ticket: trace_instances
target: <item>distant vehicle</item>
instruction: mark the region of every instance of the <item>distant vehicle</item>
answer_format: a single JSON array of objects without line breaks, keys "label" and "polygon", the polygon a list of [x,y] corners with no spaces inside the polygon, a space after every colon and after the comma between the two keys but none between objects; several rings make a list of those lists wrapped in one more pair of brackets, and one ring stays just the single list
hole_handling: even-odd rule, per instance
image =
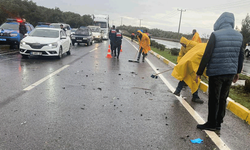
[{"label": "distant vehicle", "polygon": [[103,32],[100,27],[101,26],[87,26],[91,29],[93,36],[93,37],[95,41],[102,42],[103,38],[103,36],[102,32]]},{"label": "distant vehicle", "polygon": [[44,22],[38,22],[38,23],[35,28],[39,28],[50,27],[50,23]]},{"label": "distant vehicle", "polygon": [[95,26],[100,26],[103,33],[103,39],[104,39],[108,40],[109,36],[109,16],[107,15],[93,15],[94,25]]},{"label": "distant vehicle", "polygon": [[71,36],[72,44],[75,45],[75,43],[85,43],[89,46],[90,45],[92,45],[93,41],[93,35],[91,29],[88,27],[81,27],[74,32],[76,33]]},{"label": "distant vehicle", "polygon": [[245,50],[245,56],[248,57],[250,56],[250,42],[248,43],[247,44]]},{"label": "distant vehicle", "polygon": [[[9,18],[7,21],[0,26],[0,45],[10,45],[10,49],[12,49],[16,47],[19,48],[19,45],[21,38],[19,31],[19,25],[22,21],[23,23],[22,19],[14,19]],[[26,22],[25,24],[27,31],[27,33],[29,33],[35,28],[30,23]]]},{"label": "distant vehicle", "polygon": [[79,28],[72,28],[71,31],[71,35],[75,33],[75,31]]},{"label": "distant vehicle", "polygon": [[65,52],[69,55],[71,54],[71,42],[70,37],[66,35],[66,34],[62,29],[54,28],[35,28],[29,35],[20,42],[20,53],[23,57],[34,56],[55,56],[59,58],[60,59]]},{"label": "distant vehicle", "polygon": [[69,24],[61,23],[51,23],[50,26],[50,28],[61,28],[60,25],[62,24],[64,29],[67,31],[65,31],[68,37],[69,36],[71,35],[71,28]]}]

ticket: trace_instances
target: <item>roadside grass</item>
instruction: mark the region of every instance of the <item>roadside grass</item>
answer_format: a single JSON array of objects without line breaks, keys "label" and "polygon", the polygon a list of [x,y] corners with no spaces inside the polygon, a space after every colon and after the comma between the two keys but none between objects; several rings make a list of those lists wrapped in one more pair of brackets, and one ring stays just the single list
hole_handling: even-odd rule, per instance
[{"label": "roadside grass", "polygon": [[[230,92],[229,95],[230,98],[244,106],[250,110],[250,93],[244,90],[244,86],[231,86]],[[160,51],[159,49],[152,47],[151,48],[152,50],[165,58],[174,63],[177,64],[177,56],[172,55],[169,49],[163,50],[165,51]],[[250,77],[246,76],[247,75],[240,74],[239,77],[240,80],[246,80],[246,79],[250,80]],[[208,84],[208,79],[206,79],[203,75],[201,79],[204,83]]]}]

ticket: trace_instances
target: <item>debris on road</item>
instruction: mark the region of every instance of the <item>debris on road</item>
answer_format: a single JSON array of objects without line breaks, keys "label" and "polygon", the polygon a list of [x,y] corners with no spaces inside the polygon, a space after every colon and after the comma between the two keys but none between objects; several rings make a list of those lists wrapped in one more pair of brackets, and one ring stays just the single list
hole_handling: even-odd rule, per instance
[{"label": "debris on road", "polygon": [[102,88],[101,88],[96,88],[99,89],[101,92]]}]

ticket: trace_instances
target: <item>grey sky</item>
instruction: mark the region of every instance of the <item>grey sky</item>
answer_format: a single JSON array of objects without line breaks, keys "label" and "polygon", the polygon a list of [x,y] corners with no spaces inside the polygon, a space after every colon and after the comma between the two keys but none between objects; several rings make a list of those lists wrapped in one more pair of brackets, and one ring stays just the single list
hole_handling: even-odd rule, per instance
[{"label": "grey sky", "polygon": [[202,38],[206,35],[210,35],[213,30],[213,24],[222,13],[226,11],[234,13],[235,17],[235,25],[239,28],[241,28],[241,22],[247,15],[249,11],[250,0],[211,0],[207,1],[197,0],[173,0],[169,1],[165,0],[137,0],[92,0],[46,0],[31,0],[40,6],[43,6],[48,8],[52,8],[59,7],[61,11],[69,11],[77,13],[81,15],[88,14],[105,14],[109,15],[110,19],[110,24],[118,26],[122,24],[127,25],[136,26],[140,26],[140,18],[141,20],[141,26],[147,27],[151,29],[154,28],[158,28],[163,30],[168,31],[178,32],[179,21],[180,17],[180,10],[186,10],[185,12],[183,11],[182,16],[180,32],[183,33],[191,33],[192,29],[196,28]]}]

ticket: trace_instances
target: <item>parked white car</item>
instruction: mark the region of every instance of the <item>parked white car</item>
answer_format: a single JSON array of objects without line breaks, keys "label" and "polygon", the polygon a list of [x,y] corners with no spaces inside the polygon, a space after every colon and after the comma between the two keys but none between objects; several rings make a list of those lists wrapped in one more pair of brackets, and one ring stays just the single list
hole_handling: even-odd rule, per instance
[{"label": "parked white car", "polygon": [[36,28],[26,37],[20,42],[20,54],[24,57],[35,55],[40,56],[56,56],[60,59],[64,53],[67,53],[68,55],[72,54],[70,50],[72,45],[70,37],[66,35],[66,34],[62,29],[54,28]]},{"label": "parked white car", "polygon": [[93,36],[94,40],[100,42],[104,41],[103,40],[103,33],[101,32],[103,32],[100,27],[101,26],[87,26],[91,29]]}]

